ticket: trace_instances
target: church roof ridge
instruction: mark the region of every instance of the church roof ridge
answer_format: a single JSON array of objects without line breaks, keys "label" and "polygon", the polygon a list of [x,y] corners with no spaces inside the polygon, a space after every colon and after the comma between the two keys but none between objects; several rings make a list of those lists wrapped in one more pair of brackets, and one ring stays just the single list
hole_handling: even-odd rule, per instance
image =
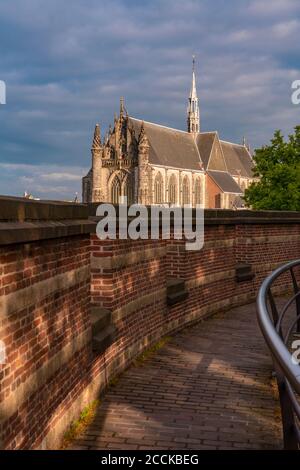
[{"label": "church roof ridge", "polygon": [[[143,122],[145,123],[143,124],[148,124],[160,127],[173,131],[180,132],[187,135],[192,135],[189,132],[181,129],[176,128],[172,128],[172,127],[157,123],[134,117],[129,115],[129,119],[132,119],[136,121]],[[216,130],[212,131],[208,131],[198,132],[197,135],[199,136],[209,134],[218,134],[218,131]],[[238,145],[240,144],[235,144]]]},{"label": "church roof ridge", "polygon": [[227,141],[223,139],[220,139],[220,142],[223,143],[224,143],[240,147],[244,148],[246,147],[242,144],[240,144],[233,142]]},{"label": "church roof ridge", "polygon": [[208,134],[215,134],[219,132],[216,130],[214,131],[205,131],[198,133],[199,135]]},{"label": "church roof ridge", "polygon": [[129,116],[129,119],[132,119],[136,121],[144,122],[144,124],[148,124],[164,128],[169,130],[183,133],[187,135],[191,135],[188,132],[180,129],[174,128],[160,124],[148,121],[147,121],[143,119],[136,118],[132,116]]}]

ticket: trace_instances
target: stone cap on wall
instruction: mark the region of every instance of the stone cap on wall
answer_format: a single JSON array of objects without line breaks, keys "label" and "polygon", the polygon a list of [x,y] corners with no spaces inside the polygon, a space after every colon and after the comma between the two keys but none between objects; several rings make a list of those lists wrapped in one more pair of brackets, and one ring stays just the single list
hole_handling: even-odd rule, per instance
[{"label": "stone cap on wall", "polygon": [[[0,196],[0,245],[6,245],[16,243],[23,243],[46,239],[73,236],[95,232],[97,219],[95,216],[98,203],[88,204],[72,203],[57,201],[39,201],[7,196]],[[205,225],[224,225],[244,224],[300,224],[300,212],[273,211],[232,210],[220,209],[205,209]]]},{"label": "stone cap on wall", "polygon": [[57,238],[88,234],[95,231],[95,223],[88,218],[88,209],[86,205],[81,204],[56,201],[39,201],[7,196],[0,196],[0,245],[8,245],[16,243],[23,243],[54,238]]},{"label": "stone cap on wall", "polygon": [[[205,209],[204,212],[205,220],[205,224],[269,224],[296,223],[300,223],[300,211],[256,211],[248,209],[239,210],[221,209]],[[88,210],[89,216],[95,220],[97,220],[96,215],[96,211],[100,203],[90,203],[88,206]],[[115,205],[117,215],[118,213],[118,206]],[[148,214],[150,210],[150,206],[147,206]],[[128,220],[132,220],[133,217],[128,217]],[[195,214],[195,209],[193,209],[193,213]]]},{"label": "stone cap on wall", "polygon": [[0,221],[17,221],[22,222],[26,220],[55,220],[78,219],[88,219],[88,207],[84,204],[55,201],[43,201],[7,196],[0,196]]},{"label": "stone cap on wall", "polygon": [[247,209],[239,210],[217,209],[205,209],[205,223],[236,224],[271,224],[294,223],[300,223],[300,211],[278,211],[264,210],[258,211]]}]

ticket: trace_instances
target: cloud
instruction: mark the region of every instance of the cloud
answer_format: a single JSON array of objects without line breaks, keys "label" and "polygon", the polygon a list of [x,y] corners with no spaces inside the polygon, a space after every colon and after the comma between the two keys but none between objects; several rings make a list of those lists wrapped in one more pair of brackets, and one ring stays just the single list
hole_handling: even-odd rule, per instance
[{"label": "cloud", "polygon": [[248,12],[258,15],[264,15],[269,17],[276,15],[289,14],[299,10],[299,4],[298,0],[255,0],[251,2],[248,9]]},{"label": "cloud", "polygon": [[198,89],[203,130],[218,129],[223,139],[239,141],[245,133],[256,148],[269,140],[276,127],[288,133],[299,121],[299,108],[291,104],[291,81],[300,78],[300,53],[297,46],[300,30],[300,6],[297,0],[250,0],[240,1],[210,0],[146,0],[142,3],[135,0],[73,0],[71,9],[57,0],[50,2],[43,0],[0,2],[1,79],[7,83],[7,105],[0,107],[0,193],[19,194],[26,189],[44,197],[73,198],[75,191],[80,192],[80,177],[89,169],[91,140],[95,122],[100,122],[103,133],[112,121],[114,112],[118,110],[120,96],[125,96],[125,104],[131,115],[178,128],[186,128],[186,104],[191,78],[191,57],[195,52],[197,59]]},{"label": "cloud", "polygon": [[49,181],[55,181],[53,182],[59,181],[63,181],[61,182],[68,181],[80,181],[82,176],[82,172],[81,174],[73,174],[68,172],[63,172],[57,173],[51,173],[41,174],[40,177],[42,180]]},{"label": "cloud", "polygon": [[[76,193],[80,194],[81,186],[81,178],[87,171],[88,167],[75,167],[51,165],[39,165],[8,163],[0,163],[0,172],[2,176],[4,188],[10,188],[9,194],[18,196],[22,196],[25,191],[31,193],[34,197],[41,198],[49,197],[51,199],[73,200]],[[8,194],[7,191],[2,194]]]}]

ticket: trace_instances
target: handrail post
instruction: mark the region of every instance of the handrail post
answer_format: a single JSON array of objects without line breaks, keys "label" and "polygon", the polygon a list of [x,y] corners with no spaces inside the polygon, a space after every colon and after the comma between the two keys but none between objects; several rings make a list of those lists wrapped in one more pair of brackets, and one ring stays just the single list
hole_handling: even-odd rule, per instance
[{"label": "handrail post", "polygon": [[[300,394],[300,365],[294,361],[288,346],[290,343],[294,330],[300,333],[300,287],[293,268],[300,268],[300,259],[288,263],[278,268],[265,279],[260,287],[257,299],[257,312],[259,325],[271,354],[273,360],[278,389],[281,412],[284,446],[285,450],[299,450],[300,446],[300,404],[299,400]],[[294,294],[279,312],[273,295],[271,289],[278,278],[282,275],[286,275],[289,271],[291,275]],[[293,303],[296,308],[296,316],[291,321],[287,316],[288,326],[282,323],[288,310]],[[268,304],[270,305],[270,311],[269,313]]]},{"label": "handrail post", "polygon": [[295,431],[295,419],[292,404],[288,395],[284,376],[277,365],[274,359],[274,365],[279,395],[280,405],[281,411],[282,425],[284,445],[284,450],[298,450],[298,442],[297,437]]},{"label": "handrail post", "polygon": [[[294,292],[296,295],[299,291],[300,290],[292,267],[290,270],[292,278]],[[299,316],[300,316],[300,299],[299,295],[296,299],[296,315]],[[299,333],[300,331],[300,317],[297,323],[297,333]]]}]

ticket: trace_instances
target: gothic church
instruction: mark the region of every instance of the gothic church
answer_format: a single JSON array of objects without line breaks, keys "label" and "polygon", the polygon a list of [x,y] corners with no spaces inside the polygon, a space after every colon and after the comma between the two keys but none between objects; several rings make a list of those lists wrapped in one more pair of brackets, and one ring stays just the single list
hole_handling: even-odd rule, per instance
[{"label": "gothic church", "polygon": [[242,145],[224,141],[220,139],[217,131],[209,132],[200,132],[200,113],[196,87],[195,68],[193,59],[192,84],[188,102],[187,119],[187,132],[144,121],[129,116],[125,110],[123,98],[121,99],[119,116],[115,116],[113,129],[111,125],[103,141],[101,140],[99,124],[95,128],[92,149],[92,168],[83,179],[83,202],[107,202],[118,203],[122,195],[126,196],[129,204],[136,202],[148,205],[156,204],[173,206],[201,204],[204,208],[235,208],[241,206],[243,192],[253,180],[252,170],[253,164],[249,149],[244,142]]}]

